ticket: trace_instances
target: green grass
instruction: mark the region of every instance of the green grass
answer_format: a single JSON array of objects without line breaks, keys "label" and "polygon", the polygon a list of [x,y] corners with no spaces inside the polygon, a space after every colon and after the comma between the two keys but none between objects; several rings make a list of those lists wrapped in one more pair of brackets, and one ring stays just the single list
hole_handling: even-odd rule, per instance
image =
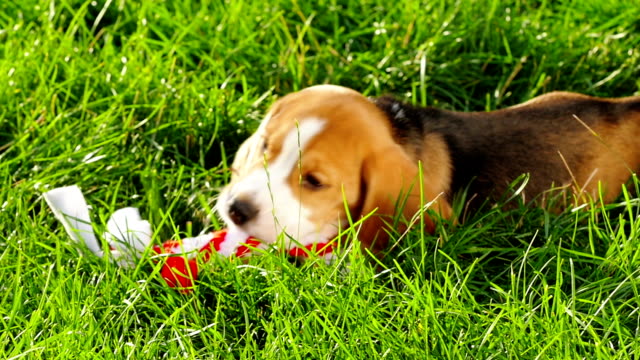
[{"label": "green grass", "polygon": [[[631,359],[640,357],[640,229],[638,200],[631,194],[610,206],[556,214],[515,204],[507,212],[492,208],[468,216],[463,226],[442,228],[435,237],[410,232],[378,269],[357,247],[343,254],[343,264],[294,266],[277,253],[252,258],[246,263],[224,259],[207,264],[196,293],[185,296],[164,286],[155,264],[146,261],[134,269],[120,269],[103,260],[80,255],[44,203],[40,193],[49,188],[78,183],[93,206],[93,219],[100,224],[118,207],[138,206],[158,231],[157,241],[221,226],[209,209],[220,187],[228,180],[227,165],[240,142],[253,130],[267,107],[276,97],[312,84],[328,82],[352,87],[368,95],[395,94],[414,102],[461,110],[485,110],[514,104],[551,90],[571,90],[600,96],[625,96],[640,92],[640,8],[635,1],[573,1],[477,0],[406,2],[359,0],[305,2],[284,0],[264,1],[40,1],[0,1],[0,353],[1,358],[17,359],[176,358],[433,359],[542,358]],[[342,271],[349,260],[350,272]]]}]

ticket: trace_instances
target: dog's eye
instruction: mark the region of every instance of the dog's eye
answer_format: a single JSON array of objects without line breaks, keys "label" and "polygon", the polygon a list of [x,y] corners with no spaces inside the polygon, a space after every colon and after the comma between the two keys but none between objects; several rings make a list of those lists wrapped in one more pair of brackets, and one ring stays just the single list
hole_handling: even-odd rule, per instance
[{"label": "dog's eye", "polygon": [[318,178],[318,177],[311,173],[306,173],[302,178],[302,185],[307,188],[313,190],[317,190],[322,188],[325,186]]},{"label": "dog's eye", "polygon": [[263,143],[262,151],[265,152],[268,150],[268,141],[267,143],[266,138]]}]

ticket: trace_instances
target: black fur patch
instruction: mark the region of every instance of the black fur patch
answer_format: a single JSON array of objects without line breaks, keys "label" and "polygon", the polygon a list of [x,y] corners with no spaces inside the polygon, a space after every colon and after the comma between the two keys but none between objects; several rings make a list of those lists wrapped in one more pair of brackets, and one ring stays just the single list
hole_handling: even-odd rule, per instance
[{"label": "black fur patch", "polygon": [[386,114],[392,126],[394,139],[399,143],[406,145],[414,151],[414,155],[418,155],[422,148],[422,142],[429,129],[428,128],[429,123],[425,118],[434,119],[439,117],[440,110],[432,108],[424,108],[416,107],[401,101],[391,96],[387,95],[374,100],[374,104]]},{"label": "black fur patch", "polygon": [[424,136],[424,129],[422,121],[417,121],[419,117],[415,112],[413,108],[391,96],[384,96],[374,100],[375,104],[386,113],[391,123],[394,130],[394,136],[400,139],[405,139],[413,137],[417,135]]}]

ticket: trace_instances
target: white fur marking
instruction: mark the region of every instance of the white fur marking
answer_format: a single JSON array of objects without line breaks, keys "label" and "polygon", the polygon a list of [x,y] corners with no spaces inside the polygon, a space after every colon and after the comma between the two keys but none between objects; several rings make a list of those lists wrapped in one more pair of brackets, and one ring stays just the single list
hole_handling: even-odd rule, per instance
[{"label": "white fur marking", "polygon": [[[236,227],[229,219],[227,207],[229,201],[234,197],[242,196],[251,199],[258,209],[258,214],[256,218],[243,225],[240,230],[268,243],[274,243],[283,231],[293,238],[294,242],[285,236],[285,247],[289,248],[300,244],[305,245],[316,242],[328,241],[328,231],[324,229],[318,229],[311,219],[309,210],[304,208],[296,197],[288,182],[288,178],[299,162],[301,153],[312,139],[316,137],[325,127],[327,121],[317,118],[306,118],[301,120],[298,126],[290,130],[283,142],[279,155],[263,168],[253,170],[234,185],[221,194],[217,207],[224,220],[232,228]],[[260,156],[263,154],[256,155],[256,149],[250,150],[251,156]]]}]

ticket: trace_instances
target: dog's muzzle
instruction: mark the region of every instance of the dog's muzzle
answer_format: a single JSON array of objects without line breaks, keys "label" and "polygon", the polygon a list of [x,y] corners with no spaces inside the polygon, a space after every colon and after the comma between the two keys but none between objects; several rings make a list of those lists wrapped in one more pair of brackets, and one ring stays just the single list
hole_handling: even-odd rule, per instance
[{"label": "dog's muzzle", "polygon": [[228,209],[228,213],[229,217],[234,224],[240,226],[255,218],[258,213],[258,209],[250,201],[239,199],[234,199],[230,204]]}]

